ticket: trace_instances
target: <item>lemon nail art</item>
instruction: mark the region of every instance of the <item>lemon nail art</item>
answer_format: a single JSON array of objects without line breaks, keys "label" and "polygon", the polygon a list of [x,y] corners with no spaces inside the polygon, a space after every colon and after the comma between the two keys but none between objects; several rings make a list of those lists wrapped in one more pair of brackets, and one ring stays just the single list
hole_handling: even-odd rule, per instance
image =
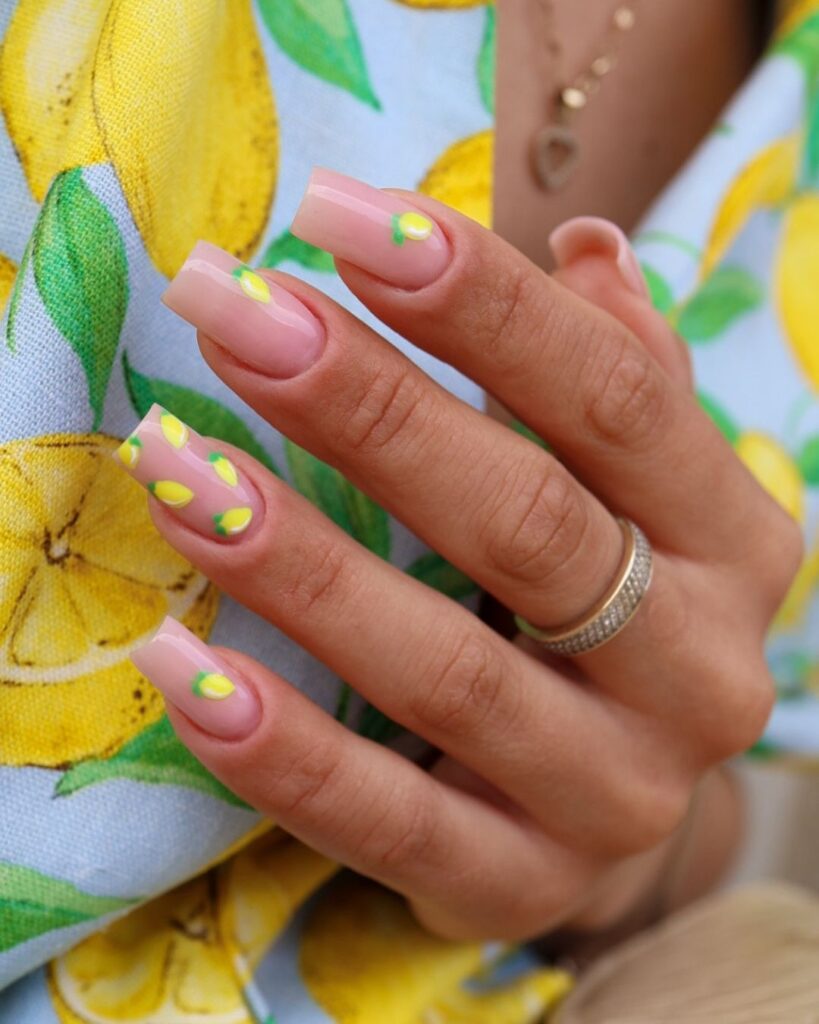
[{"label": "lemon nail art", "polygon": [[228,486],[235,487],[238,483],[238,474],[232,462],[225,456],[220,453],[212,452],[208,456],[208,460],[212,465],[215,472]]},{"label": "lemon nail art", "polygon": [[117,449],[117,455],[121,462],[128,468],[134,468],[137,464],[142,446],[142,443],[139,438],[135,436],[131,436],[124,441]]},{"label": "lemon nail art", "polygon": [[190,434],[188,427],[180,420],[175,416],[163,410],[160,417],[160,426],[164,437],[172,447],[179,449],[183,447],[188,441]]},{"label": "lemon nail art", "polygon": [[147,483],[148,490],[159,500],[171,508],[182,508],[188,505],[194,498],[194,492],[186,486],[170,479]]},{"label": "lemon nail art", "polygon": [[401,214],[394,214],[391,219],[392,239],[395,244],[400,246],[408,239],[414,241],[423,241],[430,237],[434,226],[431,220],[423,215],[414,211],[408,211]]},{"label": "lemon nail art", "polygon": [[214,700],[223,700],[232,694],[235,690],[235,684],[225,675],[220,673],[199,671],[191,682],[191,689],[196,696]]},{"label": "lemon nail art", "polygon": [[270,302],[271,296],[269,285],[263,278],[248,267],[242,266],[232,271],[231,276],[237,279],[243,291],[249,298],[266,304]]},{"label": "lemon nail art", "polygon": [[236,535],[244,531],[249,525],[252,519],[252,510],[248,507],[236,507],[214,515],[213,519],[216,533],[222,536]]}]

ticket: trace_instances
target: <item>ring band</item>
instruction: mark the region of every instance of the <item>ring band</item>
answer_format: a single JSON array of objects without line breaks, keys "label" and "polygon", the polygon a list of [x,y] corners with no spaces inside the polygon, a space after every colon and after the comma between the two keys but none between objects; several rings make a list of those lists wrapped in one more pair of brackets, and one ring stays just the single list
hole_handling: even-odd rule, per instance
[{"label": "ring band", "polygon": [[538,629],[520,616],[514,616],[519,629],[551,652],[564,656],[580,654],[601,646],[621,631],[635,613],[651,582],[653,564],[651,547],[643,531],[629,519],[616,517],[625,538],[623,555],[612,585],[596,604],[577,621],[556,629]]}]

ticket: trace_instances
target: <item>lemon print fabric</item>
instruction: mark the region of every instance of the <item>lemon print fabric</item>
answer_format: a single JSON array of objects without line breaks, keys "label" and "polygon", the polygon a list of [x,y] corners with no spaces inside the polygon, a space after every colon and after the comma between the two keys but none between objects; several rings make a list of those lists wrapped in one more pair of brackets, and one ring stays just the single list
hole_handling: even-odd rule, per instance
[{"label": "lemon print fabric", "polygon": [[51,435],[0,445],[0,488],[5,499],[0,504],[0,624],[0,764],[63,766],[86,758],[109,756],[162,715],[162,699],[128,661],[128,652],[145,640],[169,613],[202,637],[208,634],[217,606],[214,588],[159,536],[149,518],[141,491],[110,458],[120,443],[103,435]]}]

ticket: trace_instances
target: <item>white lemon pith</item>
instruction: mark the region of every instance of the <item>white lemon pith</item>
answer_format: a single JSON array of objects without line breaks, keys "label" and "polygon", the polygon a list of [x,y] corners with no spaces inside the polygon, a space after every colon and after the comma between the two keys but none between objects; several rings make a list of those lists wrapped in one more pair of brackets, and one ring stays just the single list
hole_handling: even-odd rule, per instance
[{"label": "white lemon pith", "polygon": [[133,648],[146,641],[166,615],[171,615],[203,638],[208,634],[216,611],[216,590],[162,539],[151,522],[141,489],[110,457],[121,441],[104,436],[59,434],[0,444],[0,681],[0,763],[59,766],[92,756],[107,756],[163,714],[160,694],[148,685],[127,656]]}]

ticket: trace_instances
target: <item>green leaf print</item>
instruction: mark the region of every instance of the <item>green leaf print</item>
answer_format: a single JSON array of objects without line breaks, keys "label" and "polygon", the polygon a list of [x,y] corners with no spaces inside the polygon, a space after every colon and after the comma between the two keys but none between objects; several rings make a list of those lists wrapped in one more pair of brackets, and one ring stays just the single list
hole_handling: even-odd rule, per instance
[{"label": "green leaf print", "polygon": [[259,266],[265,268],[273,268],[284,262],[294,262],[308,269],[332,273],[336,271],[333,257],[327,252],[297,238],[288,230],[286,230],[269,245],[261,259]]},{"label": "green leaf print", "polygon": [[744,269],[736,267],[720,267],[715,270],[680,310],[676,325],[679,332],[689,342],[695,343],[710,341],[718,337],[737,318],[759,307],[764,299],[764,286]]},{"label": "green leaf print", "polygon": [[819,77],[813,83],[808,95],[806,117],[805,134],[800,177],[800,186],[804,189],[816,189],[819,185]]},{"label": "green leaf print", "polygon": [[385,510],[356,488],[337,470],[323,462],[288,439],[284,439],[288,463],[296,489],[321,510],[334,522],[363,545],[386,560],[390,558],[390,537],[389,518]]},{"label": "green leaf print", "polygon": [[111,374],[128,301],[128,269],[124,246],[119,230],[109,211],[84,182],[81,168],[58,174],[48,193],[34,229],[32,241],[32,256],[36,285],[49,315],[82,363],[88,381],[88,398],[93,414],[93,430],[100,426],[107,386]]},{"label": "green leaf print", "polygon": [[819,487],[819,434],[814,434],[804,442],[797,457],[797,464],[806,483],[813,487]]},{"label": "green leaf print", "polygon": [[106,759],[90,759],[74,765],[61,776],[55,788],[55,797],[65,797],[89,786],[116,779],[125,779],[148,784],[175,785],[199,791],[238,807],[248,807],[245,803],[208,772],[177,738],[167,717],[163,716],[160,720],[138,734],[121,748],[114,756]]},{"label": "green leaf print", "polygon": [[495,106],[496,33],[496,12],[494,6],[488,6],[486,12],[486,18],[484,32],[478,58],[477,70],[480,94],[483,103],[489,114],[494,114]]},{"label": "green leaf print", "polygon": [[772,52],[788,56],[796,60],[805,72],[808,81],[811,85],[819,72],[819,13],[813,13],[773,45]]},{"label": "green leaf print", "polygon": [[671,312],[674,306],[674,299],[670,285],[660,273],[649,265],[643,262],[640,266],[649,290],[652,303],[659,312],[665,315]]},{"label": "green leaf print", "polygon": [[97,896],[82,891],[69,882],[46,875],[30,868],[0,861],[0,952],[49,931],[81,923],[133,905],[137,901]]},{"label": "green leaf print", "polygon": [[735,445],[741,434],[741,430],[722,406],[712,397],[702,392],[698,392],[697,397],[700,405],[731,444]]},{"label": "green leaf print", "polygon": [[287,55],[307,71],[328,82],[346,90],[375,109],[380,110],[380,105],[369,80],[359,37],[346,0],[258,0],[259,9],[264,22],[276,42]]},{"label": "green leaf print", "polygon": [[125,382],[131,403],[138,416],[143,417],[154,403],[158,403],[200,433],[218,438],[246,451],[273,472],[280,476],[280,472],[269,455],[239,416],[213,398],[175,383],[142,375],[132,367],[127,357],[127,353],[123,352],[122,362]]},{"label": "green leaf print", "polygon": [[536,434],[525,424],[517,420],[513,420],[510,424],[511,429],[516,433],[530,441],[546,451],[551,451],[550,445]]},{"label": "green leaf print", "polygon": [[33,241],[30,239],[17,272],[9,300],[9,311],[6,330],[6,340],[8,349],[13,353],[17,351],[17,318],[25,280],[27,273]]}]

